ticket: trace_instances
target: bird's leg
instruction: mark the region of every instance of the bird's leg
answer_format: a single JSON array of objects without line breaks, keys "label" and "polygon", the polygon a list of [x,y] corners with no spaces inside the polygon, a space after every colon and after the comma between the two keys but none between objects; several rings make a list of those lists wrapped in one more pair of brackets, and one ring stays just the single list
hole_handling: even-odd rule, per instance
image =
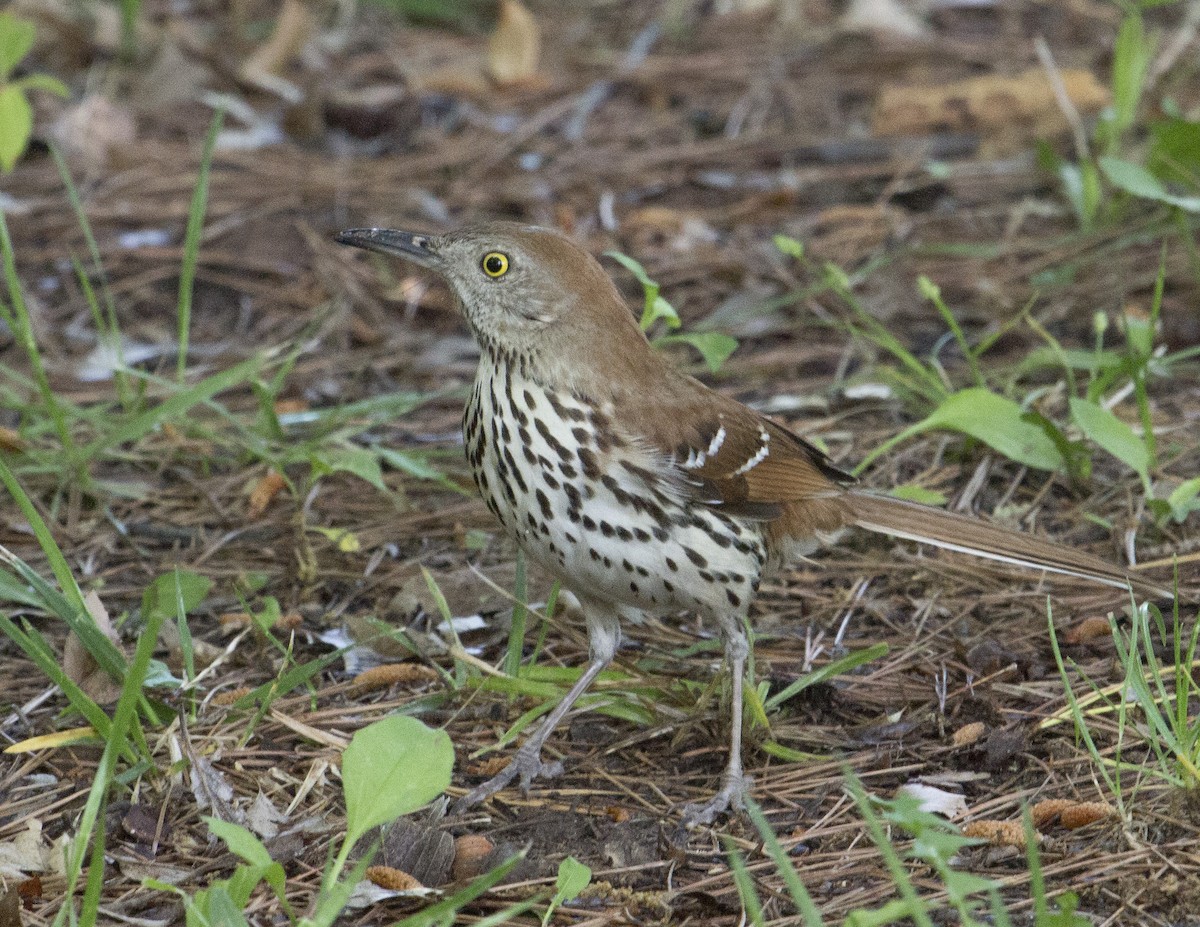
[{"label": "bird's leg", "polygon": [[527,792],[534,778],[554,778],[564,771],[560,761],[546,763],[541,760],[541,751],[544,743],[596,677],[612,661],[620,638],[618,614],[609,606],[601,604],[594,607],[584,606],[589,634],[591,661],[586,670],[559,703],[518,750],[509,764],[500,773],[473,789],[453,806],[453,813],[459,813],[493,796],[517,779],[523,792]]},{"label": "bird's leg", "polygon": [[746,661],[749,651],[749,643],[744,629],[739,625],[725,632],[725,655],[732,672],[732,695],[731,738],[727,765],[723,775],[721,788],[708,802],[701,804],[688,804],[683,810],[683,822],[687,827],[709,824],[720,814],[732,807],[742,809],[753,780],[744,774],[742,760],[743,681]]}]

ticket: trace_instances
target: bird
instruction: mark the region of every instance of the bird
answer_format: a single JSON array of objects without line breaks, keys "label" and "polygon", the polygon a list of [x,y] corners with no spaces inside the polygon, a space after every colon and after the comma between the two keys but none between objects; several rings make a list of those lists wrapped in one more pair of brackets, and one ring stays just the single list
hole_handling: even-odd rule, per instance
[{"label": "bird", "polygon": [[816,447],[783,425],[687,375],[651,345],[606,270],[591,254],[559,230],[499,221],[432,235],[384,228],[354,228],[335,235],[344,244],[405,259],[445,280],[481,349],[477,374],[463,413],[465,455],[484,503],[514,541],[577,598],[588,631],[590,660],[580,677],[500,773],[465,794],[455,810],[481,803],[516,781],[527,792],[533,779],[561,774],[562,764],[541,759],[546,740],[618,651],[622,618],[694,612],[718,628],[731,674],[730,745],[720,787],[710,800],[684,806],[682,817],[688,827],[704,825],[743,805],[752,784],[742,762],[743,677],[750,648],[746,618],[764,575],[856,528],[1128,590],[1147,584],[1097,556],[988,522],[861,488]]}]

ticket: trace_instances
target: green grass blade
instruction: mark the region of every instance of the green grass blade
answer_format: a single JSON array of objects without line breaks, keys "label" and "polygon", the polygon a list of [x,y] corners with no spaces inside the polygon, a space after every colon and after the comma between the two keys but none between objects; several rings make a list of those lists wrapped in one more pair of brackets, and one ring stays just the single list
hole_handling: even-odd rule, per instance
[{"label": "green grass blade", "polygon": [[194,279],[208,197],[209,176],[217,137],[223,123],[224,109],[220,108],[215,113],[204,144],[199,173],[189,210],[188,222],[186,228],[180,277],[177,309],[178,337],[177,378],[181,383],[185,376],[190,333],[191,311]]}]

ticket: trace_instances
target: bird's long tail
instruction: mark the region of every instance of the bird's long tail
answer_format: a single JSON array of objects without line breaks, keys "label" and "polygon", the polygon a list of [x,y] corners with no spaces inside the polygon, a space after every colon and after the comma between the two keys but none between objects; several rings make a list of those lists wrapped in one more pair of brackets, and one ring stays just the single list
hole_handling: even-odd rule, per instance
[{"label": "bird's long tail", "polygon": [[1121,568],[1093,555],[996,525],[986,521],[895,498],[853,491],[844,497],[852,512],[852,523],[869,531],[920,542],[1010,564],[1082,578],[1124,589],[1132,586],[1135,591],[1159,597],[1169,597],[1170,593],[1161,586],[1129,574]]}]

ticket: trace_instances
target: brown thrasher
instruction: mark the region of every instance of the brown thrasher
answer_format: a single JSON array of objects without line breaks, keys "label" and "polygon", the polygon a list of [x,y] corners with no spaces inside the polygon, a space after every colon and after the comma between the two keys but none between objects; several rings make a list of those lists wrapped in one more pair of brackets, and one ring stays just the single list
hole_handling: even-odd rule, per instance
[{"label": "brown thrasher", "polygon": [[706,823],[740,800],[750,786],[741,762],[742,685],[749,646],[744,621],[765,569],[810,552],[851,526],[1023,566],[1094,580],[1121,588],[1143,585],[1100,558],[971,518],[853,488],[853,478],[831,465],[820,451],[788,429],[678,371],[651,346],[605,271],[596,260],[558,231],[498,222],[434,236],[384,229],[354,229],[339,233],[338,242],[408,259],[439,274],[449,285],[483,351],[464,419],[465,452],[487,506],[521,548],[577,596],[586,619],[592,660],[584,673],[502,772],[467,794],[460,808],[485,800],[518,778],[524,789],[534,777],[560,773],[562,764],[541,761],[543,742],[616,653],[623,613],[694,611],[718,625],[732,671],[731,744],[722,787],[710,802],[685,808],[686,823]]}]

